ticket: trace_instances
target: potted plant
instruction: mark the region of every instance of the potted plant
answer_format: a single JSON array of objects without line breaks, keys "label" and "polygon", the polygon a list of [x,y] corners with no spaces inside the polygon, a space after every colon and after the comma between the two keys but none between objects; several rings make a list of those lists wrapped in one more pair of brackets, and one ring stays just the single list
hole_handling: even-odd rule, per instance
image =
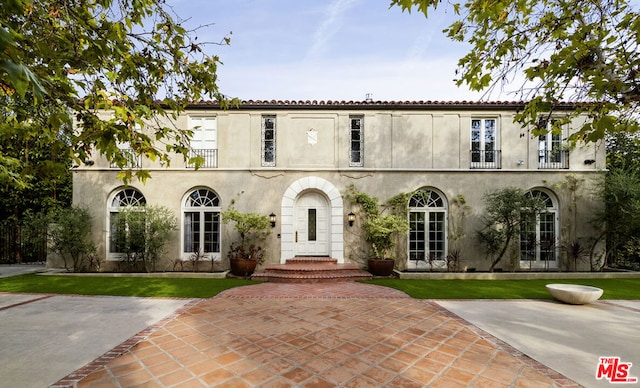
[{"label": "potted plant", "polygon": [[365,235],[365,240],[370,244],[373,255],[367,258],[368,267],[368,271],[375,276],[389,276],[393,271],[395,264],[394,255],[391,253],[396,244],[397,239],[408,234],[409,227],[407,218],[394,214],[384,214],[380,209],[377,198],[372,197],[365,193],[358,191],[353,185],[349,187],[350,192],[349,197],[351,201],[359,204],[364,212],[364,216],[365,220],[362,225]]},{"label": "potted plant", "polygon": [[365,238],[371,245],[374,255],[373,257],[368,258],[368,263],[369,271],[375,276],[389,276],[393,271],[395,262],[394,257],[391,253],[396,244],[396,239],[405,235],[409,231],[408,223],[406,219],[396,215],[386,215],[378,214],[364,221],[363,226],[365,233]]},{"label": "potted plant", "polygon": [[256,266],[264,261],[265,256],[265,252],[263,248],[260,244],[266,239],[271,230],[271,224],[268,216],[255,213],[242,213],[235,209],[232,203],[232,207],[222,213],[222,217],[224,224],[232,220],[235,224],[235,229],[239,236],[239,241],[232,243],[227,256],[229,260],[230,268],[231,273],[237,276],[248,277],[255,271]]}]

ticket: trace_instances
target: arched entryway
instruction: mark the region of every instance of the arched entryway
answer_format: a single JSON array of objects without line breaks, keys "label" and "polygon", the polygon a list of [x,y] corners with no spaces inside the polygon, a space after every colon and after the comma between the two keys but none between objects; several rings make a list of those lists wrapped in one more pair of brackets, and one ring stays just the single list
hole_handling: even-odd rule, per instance
[{"label": "arched entryway", "polygon": [[290,185],[285,192],[281,205],[282,228],[281,233],[281,263],[295,256],[330,256],[340,262],[344,262],[343,247],[343,202],[339,190],[327,180],[313,176],[299,179]]}]

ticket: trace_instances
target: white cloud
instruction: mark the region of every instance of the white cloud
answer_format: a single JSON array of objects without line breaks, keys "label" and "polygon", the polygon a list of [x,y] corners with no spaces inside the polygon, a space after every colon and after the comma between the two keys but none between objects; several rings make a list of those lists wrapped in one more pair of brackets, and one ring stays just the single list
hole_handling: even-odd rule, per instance
[{"label": "white cloud", "polygon": [[194,17],[193,23],[216,23],[200,38],[214,41],[232,29],[233,33],[231,45],[226,47],[210,46],[212,54],[218,54],[225,65],[219,67],[218,78],[221,91],[225,94],[243,99],[277,100],[364,100],[367,93],[372,93],[375,100],[395,101],[418,100],[478,100],[481,95],[456,86],[453,80],[458,58],[465,54],[465,46],[449,41],[441,30],[452,22],[453,15],[442,10],[441,15],[431,14],[428,20],[418,13],[403,13],[397,8],[388,9],[388,3],[359,0],[274,0],[270,1],[244,0],[214,4],[207,0],[170,0],[184,18]]},{"label": "white cloud", "polygon": [[333,0],[326,9],[325,16],[323,21],[315,32],[313,38],[313,42],[307,53],[307,57],[313,58],[321,56],[326,50],[327,42],[338,33],[344,20],[344,15],[349,9],[354,7],[360,0]]}]

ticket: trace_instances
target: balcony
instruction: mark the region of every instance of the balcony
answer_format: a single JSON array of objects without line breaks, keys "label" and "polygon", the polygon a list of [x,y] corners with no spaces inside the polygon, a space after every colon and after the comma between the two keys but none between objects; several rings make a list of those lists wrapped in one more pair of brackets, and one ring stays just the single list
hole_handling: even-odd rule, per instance
[{"label": "balcony", "polygon": [[[204,159],[204,162],[200,166],[200,168],[217,168],[217,149],[191,149],[189,153],[189,158],[200,157]],[[195,163],[187,163],[187,168],[195,168]]]},{"label": "balcony", "polygon": [[[129,148],[122,148],[120,150],[123,156],[127,158],[127,164],[122,168],[141,168],[142,163],[142,159],[140,155],[136,155],[134,150]],[[119,168],[116,162],[110,162],[110,168]]]},{"label": "balcony", "polygon": [[470,150],[471,164],[471,169],[501,169],[501,150],[492,150],[488,151],[484,150]]},{"label": "balcony", "polygon": [[538,169],[569,169],[569,150],[557,150],[553,151],[539,150],[539,158]]}]

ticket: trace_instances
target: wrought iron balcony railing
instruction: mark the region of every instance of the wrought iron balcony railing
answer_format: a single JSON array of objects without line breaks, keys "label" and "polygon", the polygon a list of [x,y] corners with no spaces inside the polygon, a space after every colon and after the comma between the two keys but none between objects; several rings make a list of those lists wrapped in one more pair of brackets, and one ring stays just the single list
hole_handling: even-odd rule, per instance
[{"label": "wrought iron balcony railing", "polygon": [[501,169],[501,150],[492,150],[488,151],[484,150],[470,150],[471,162],[471,168],[476,169]]},{"label": "wrought iron balcony railing", "polygon": [[[202,157],[205,161],[200,166],[200,168],[217,168],[217,149],[191,149],[189,155],[190,158],[198,157]],[[195,168],[195,163],[187,163],[187,168]]]},{"label": "wrought iron balcony railing", "polygon": [[569,169],[569,150],[558,150],[552,151],[540,150],[538,155],[539,161],[539,169]]},{"label": "wrought iron balcony railing", "polygon": [[[142,164],[142,160],[141,156],[137,155],[135,155],[135,153],[133,149],[121,149],[122,153],[127,157],[128,161],[128,163],[122,168],[141,168]],[[110,164],[110,168],[119,168],[119,167],[116,162],[111,162]]]}]

